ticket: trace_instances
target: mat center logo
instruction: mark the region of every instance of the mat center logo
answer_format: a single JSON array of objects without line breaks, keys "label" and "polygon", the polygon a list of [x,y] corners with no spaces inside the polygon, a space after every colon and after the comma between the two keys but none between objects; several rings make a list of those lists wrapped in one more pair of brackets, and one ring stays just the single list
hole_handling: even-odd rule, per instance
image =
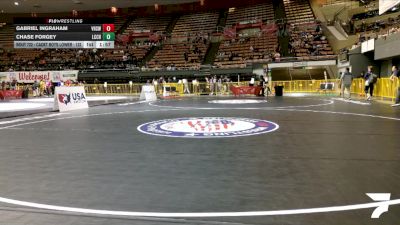
[{"label": "mat center logo", "polygon": [[265,120],[242,118],[218,117],[197,117],[195,118],[181,118],[160,120],[147,123],[141,125],[137,128],[140,132],[152,135],[161,136],[175,137],[198,138],[234,137],[241,136],[247,136],[261,134],[275,131],[279,128],[278,124]]}]

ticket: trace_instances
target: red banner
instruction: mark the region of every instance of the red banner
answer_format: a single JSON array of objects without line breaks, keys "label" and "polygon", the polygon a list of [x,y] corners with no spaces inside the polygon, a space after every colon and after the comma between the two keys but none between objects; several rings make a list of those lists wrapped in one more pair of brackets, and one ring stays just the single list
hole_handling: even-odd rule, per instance
[{"label": "red banner", "polygon": [[236,36],[236,28],[228,28],[224,30],[224,34],[225,38],[235,38]]},{"label": "red banner", "polygon": [[4,100],[8,98],[21,98],[22,96],[22,91],[18,90],[6,90],[4,91],[0,91],[0,99]]},{"label": "red banner", "polygon": [[271,34],[276,32],[277,31],[277,27],[276,24],[265,24],[267,25],[263,25],[261,29],[263,33],[266,33]]},{"label": "red banner", "polygon": [[261,91],[261,87],[259,86],[231,86],[230,89],[235,96],[249,94],[253,94],[257,96],[258,96]]},{"label": "red banner", "polygon": [[161,40],[161,35],[157,34],[158,33],[154,33],[150,35],[149,38],[150,41],[157,42],[157,41]]},{"label": "red banner", "polygon": [[121,42],[125,44],[129,42],[129,35],[123,35],[119,34],[118,36],[117,34],[117,41],[120,42]]}]

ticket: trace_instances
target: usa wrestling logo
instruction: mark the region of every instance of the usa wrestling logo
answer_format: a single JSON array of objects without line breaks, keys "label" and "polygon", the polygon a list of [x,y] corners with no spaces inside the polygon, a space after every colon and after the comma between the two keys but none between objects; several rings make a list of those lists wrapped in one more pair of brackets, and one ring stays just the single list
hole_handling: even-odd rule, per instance
[{"label": "usa wrestling logo", "polygon": [[279,128],[278,124],[265,120],[242,118],[218,117],[200,117],[196,118],[184,118],[168,119],[150,122],[141,125],[137,128],[140,132],[152,135],[160,136],[192,138],[207,138],[248,136],[272,132]]},{"label": "usa wrestling logo", "polygon": [[77,103],[84,103],[86,102],[86,98],[84,94],[85,93],[71,93],[67,94],[58,94],[58,98],[59,102],[64,104],[67,105],[72,103],[76,104]]},{"label": "usa wrestling logo", "polygon": [[71,94],[58,94],[58,99],[60,103],[62,103],[66,105],[69,103],[71,103]]}]

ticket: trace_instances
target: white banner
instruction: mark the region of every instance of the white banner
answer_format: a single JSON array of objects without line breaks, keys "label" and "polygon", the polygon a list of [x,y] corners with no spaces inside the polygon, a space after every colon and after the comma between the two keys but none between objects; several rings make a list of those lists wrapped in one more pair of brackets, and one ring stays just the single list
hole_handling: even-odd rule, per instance
[{"label": "white banner", "polygon": [[400,3],[400,0],[379,0],[379,15],[383,14],[384,13],[389,10],[395,6]]},{"label": "white banner", "polygon": [[367,41],[361,43],[361,53],[366,53],[364,52],[373,51],[374,49],[375,42],[374,44],[375,39],[371,39]]},{"label": "white banner", "polygon": [[67,80],[77,81],[78,77],[78,70],[67,70],[63,71],[26,71],[4,72],[0,72],[0,77],[6,76],[6,77],[5,81],[9,81],[10,82],[16,79],[18,83],[34,83],[35,80],[39,81],[43,79],[45,81],[59,82],[61,81],[65,82]]},{"label": "white banner", "polygon": [[54,105],[53,109],[55,110],[59,110],[61,112],[80,109],[88,108],[87,95],[86,97],[85,91],[83,86],[73,86],[71,87],[61,86],[55,88],[54,101]]},{"label": "white banner", "polygon": [[1,82],[6,81],[7,77],[8,76],[4,74],[0,74],[0,80]]},{"label": "white banner", "polygon": [[156,92],[155,94],[155,89],[153,85],[143,85],[139,100],[152,101],[156,101],[157,99]]},{"label": "white banner", "polygon": [[138,30],[134,30],[133,33],[150,33],[151,31],[152,30],[144,29],[136,29]]}]

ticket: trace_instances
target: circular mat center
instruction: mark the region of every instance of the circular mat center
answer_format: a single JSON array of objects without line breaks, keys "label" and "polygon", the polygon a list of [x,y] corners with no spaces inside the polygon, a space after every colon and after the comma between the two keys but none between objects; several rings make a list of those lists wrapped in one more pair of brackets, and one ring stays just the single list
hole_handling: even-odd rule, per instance
[{"label": "circular mat center", "polygon": [[140,132],[152,135],[161,136],[176,137],[199,138],[231,137],[256,135],[259,134],[271,132],[276,130],[280,127],[275,123],[264,120],[244,118],[218,117],[197,117],[195,118],[184,118],[168,119],[150,122],[141,125],[137,128]]}]

